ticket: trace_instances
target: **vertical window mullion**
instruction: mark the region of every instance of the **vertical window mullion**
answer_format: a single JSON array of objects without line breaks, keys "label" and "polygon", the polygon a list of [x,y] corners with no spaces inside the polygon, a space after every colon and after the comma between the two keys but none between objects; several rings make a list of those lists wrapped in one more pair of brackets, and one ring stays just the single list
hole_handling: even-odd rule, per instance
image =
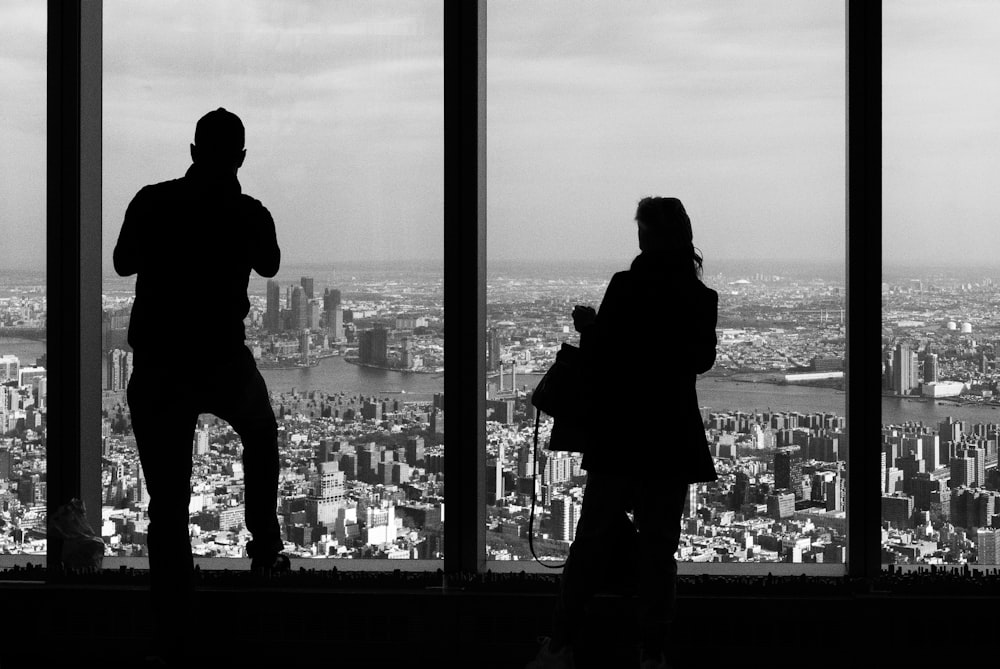
[{"label": "vertical window mullion", "polygon": [[477,572],[485,561],[485,318],[486,290],[485,269],[485,66],[485,0],[444,0],[444,219],[445,386],[447,424],[445,431],[445,572]]},{"label": "vertical window mullion", "polygon": [[880,570],[880,500],[879,471],[880,399],[881,243],[881,9],[879,4],[848,0],[847,99],[848,146],[847,153],[848,211],[847,234],[847,420],[849,439],[848,464],[848,573],[851,577],[873,577]]},{"label": "vertical window mullion", "polygon": [[[79,259],[79,183],[80,155],[79,150],[80,4],[51,0],[48,4],[47,67],[47,232],[46,262],[47,328],[48,421],[46,430],[47,482],[47,515],[52,518],[56,509],[70,498],[79,496],[79,442],[75,436],[74,426],[79,426],[79,406],[73,391],[79,388],[79,304],[77,300]],[[62,544],[56,535],[48,538],[47,563],[51,569],[57,566]]]},{"label": "vertical window mullion", "polygon": [[[99,529],[101,514],[100,481],[100,378],[99,359],[89,354],[99,348],[100,337],[101,193],[100,170],[101,130],[101,3],[97,0],[78,3],[48,2],[47,93],[47,366],[49,382],[46,449],[47,463],[47,510],[50,518],[67,501],[76,496],[86,502],[89,524]],[[58,537],[49,535],[47,565],[57,568],[62,548]]]}]

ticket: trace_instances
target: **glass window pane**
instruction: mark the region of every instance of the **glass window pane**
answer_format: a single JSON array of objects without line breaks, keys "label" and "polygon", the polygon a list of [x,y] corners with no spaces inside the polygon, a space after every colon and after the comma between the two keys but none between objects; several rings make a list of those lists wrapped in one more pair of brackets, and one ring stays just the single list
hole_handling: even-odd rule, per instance
[{"label": "glass window pane", "polygon": [[0,555],[18,554],[45,555],[46,546],[46,427],[47,423],[46,330],[46,39],[46,5],[41,2],[5,0],[0,3],[0,79],[5,93],[0,97],[0,142],[4,147],[0,154],[0,301]]},{"label": "glass window pane", "polygon": [[[537,496],[534,530],[536,552],[555,563],[564,558],[574,537],[588,478],[579,453],[543,449],[533,458],[532,390],[563,343],[580,344],[571,315],[575,304],[598,308],[614,272],[628,269],[638,251],[636,205],[645,196],[679,197],[691,218],[695,245],[704,254],[704,283],[719,293],[717,361],[697,382],[697,397],[718,480],[690,484],[677,521],[682,525],[678,559],[694,562],[765,562],[844,563],[846,546],[846,434],[844,385],[845,229],[845,13],[844,2],[658,2],[574,2],[488,4],[488,388],[487,557],[492,560],[531,560],[528,541],[533,489]],[[586,399],[587,429],[618,464],[613,468],[633,484],[639,472],[658,472],[660,486],[677,466],[688,413],[674,401],[688,352],[673,331],[695,322],[665,293],[646,308],[618,314],[608,331],[604,365],[645,368],[641,392],[629,387],[596,387]],[[655,424],[657,452],[620,436],[635,424]],[[541,447],[548,442],[551,420],[542,418]],[[624,541],[605,538],[609,554]]]},{"label": "glass window pane", "polygon": [[[280,469],[277,508],[285,551],[295,557],[436,559],[442,557],[443,463],[443,157],[442,7],[440,1],[303,3],[182,0],[141,4],[112,0],[104,3],[104,431],[104,533],[111,555],[145,556],[150,491],[140,462],[125,390],[144,364],[127,330],[136,313],[135,276],[119,277],[110,263],[127,208],[140,188],[186,175],[197,119],[220,106],[239,114],[246,129],[246,160],[237,173],[243,192],[260,200],[274,218],[282,265],[276,276],[249,275],[246,342],[265,381],[277,423]],[[186,250],[170,268],[178,289],[156,305],[142,306],[175,343],[144,356],[169,360],[177,375],[179,393],[163,403],[161,421],[173,420],[172,411],[194,405],[200,414],[189,441],[176,446],[193,449],[189,526],[196,556],[245,557],[248,539],[242,437],[206,404],[190,404],[206,388],[242,389],[226,383],[208,325],[225,308],[223,285],[205,279],[230,251],[210,229],[186,241]]]},{"label": "glass window pane", "polygon": [[1000,8],[992,2],[966,2],[944,7],[934,2],[883,2],[883,217],[882,299],[883,387],[882,410],[882,556],[884,564],[1000,564],[1000,479],[997,468],[999,423],[997,394],[998,360],[996,309],[997,277],[994,255],[1000,238],[994,219],[994,184],[1000,164],[1000,136],[996,131],[1000,92],[993,75],[1000,49],[995,38]]}]

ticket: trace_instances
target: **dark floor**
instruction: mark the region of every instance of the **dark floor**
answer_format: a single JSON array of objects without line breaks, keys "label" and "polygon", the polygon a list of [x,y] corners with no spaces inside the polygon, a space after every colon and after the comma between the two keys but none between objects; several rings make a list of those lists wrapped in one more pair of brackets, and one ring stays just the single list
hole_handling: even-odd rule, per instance
[{"label": "dark floor", "polygon": [[[326,588],[238,582],[203,584],[189,619],[186,643],[191,667],[443,667],[520,668],[535,653],[537,637],[548,631],[554,582],[543,578],[517,592],[508,587],[427,588]],[[925,594],[908,596],[854,591],[837,593],[803,584],[798,595],[790,583],[767,594],[751,594],[747,589],[721,594],[682,594],[678,605],[676,667],[806,667],[953,666],[955,649],[968,648],[970,621],[996,620],[1000,596]],[[4,610],[0,639],[0,669],[67,667],[141,667],[149,647],[150,629],[145,586],[103,582],[37,585],[0,580],[0,603]],[[577,651],[579,668],[637,667],[630,596],[608,595],[596,599],[584,638],[590,645]]]}]

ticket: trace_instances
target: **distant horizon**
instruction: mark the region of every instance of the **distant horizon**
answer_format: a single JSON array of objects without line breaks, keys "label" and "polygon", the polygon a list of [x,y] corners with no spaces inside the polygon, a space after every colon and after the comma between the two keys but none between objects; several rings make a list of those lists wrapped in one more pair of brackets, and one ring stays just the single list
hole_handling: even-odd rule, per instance
[{"label": "distant horizon", "polygon": [[[910,262],[883,262],[881,268],[883,273],[904,271],[921,273],[938,272],[967,272],[971,270],[983,271],[1000,270],[1000,263],[983,260],[971,260],[966,262],[950,262],[932,263],[916,261]],[[283,260],[282,267],[334,269],[338,266],[387,265],[403,265],[443,263],[442,258],[366,259],[332,259],[326,262]],[[756,256],[752,258],[746,257],[707,257],[705,263],[710,271],[720,264],[772,264],[776,266],[819,265],[827,268],[839,265],[846,266],[846,259],[829,260],[812,258],[769,258]],[[540,265],[546,264],[563,266],[577,264],[614,265],[622,263],[623,258],[567,258],[549,259],[509,258],[489,258],[486,264],[518,263]],[[28,265],[8,264],[0,269],[0,275],[7,273],[45,273],[33,263]],[[102,267],[102,274],[106,276],[115,275],[112,265]],[[623,259],[631,261],[632,255]]]},{"label": "distant horizon", "polygon": [[[829,260],[810,258],[766,258],[758,257],[714,258],[710,257],[705,260],[706,272],[715,273],[723,265],[742,265],[741,270],[749,266],[779,274],[783,267],[800,268],[805,265],[822,267],[826,269],[847,265],[843,259]],[[279,274],[293,268],[330,271],[342,267],[362,267],[424,265],[443,264],[443,258],[375,259],[353,259],[333,259],[323,262],[309,261],[283,260]],[[538,266],[548,265],[562,267],[581,265],[608,267],[627,265],[638,251],[633,255],[621,258],[566,258],[550,259],[526,258],[487,258],[487,270],[491,265],[518,264]],[[0,269],[0,275],[7,273],[43,273],[46,271],[33,266],[8,266]],[[940,269],[932,266],[916,263],[911,266],[892,265],[892,269]],[[119,278],[111,265],[104,265],[101,272],[104,277]]]}]

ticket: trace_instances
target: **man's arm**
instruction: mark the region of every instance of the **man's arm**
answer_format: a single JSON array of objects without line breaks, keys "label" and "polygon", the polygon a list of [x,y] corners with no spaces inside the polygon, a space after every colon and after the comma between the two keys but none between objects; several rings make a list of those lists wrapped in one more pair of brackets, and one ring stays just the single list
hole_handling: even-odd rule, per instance
[{"label": "man's arm", "polygon": [[279,270],[280,262],[280,250],[277,243],[275,225],[269,212],[260,202],[253,200],[255,210],[253,218],[256,229],[251,254],[251,266],[260,276],[268,278],[275,276]]},{"label": "man's arm", "polygon": [[137,273],[143,264],[142,253],[142,227],[150,224],[146,215],[146,202],[148,194],[144,187],[134,197],[127,208],[116,246],[113,253],[114,268],[120,276],[129,276]]}]

